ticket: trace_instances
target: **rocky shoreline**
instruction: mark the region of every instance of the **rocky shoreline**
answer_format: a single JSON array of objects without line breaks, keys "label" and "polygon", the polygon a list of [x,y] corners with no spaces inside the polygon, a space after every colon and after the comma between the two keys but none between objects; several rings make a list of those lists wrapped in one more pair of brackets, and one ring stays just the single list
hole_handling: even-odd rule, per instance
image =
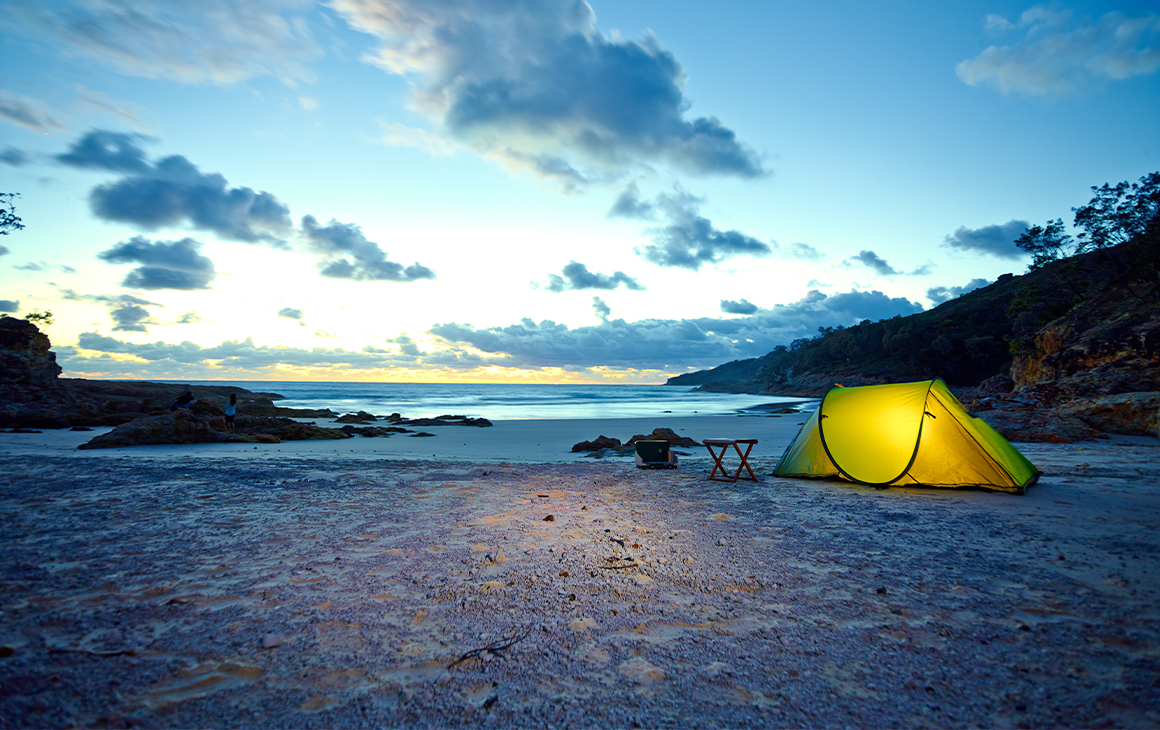
[{"label": "rocky shoreline", "polygon": [[[0,321],[0,428],[16,430],[115,427],[78,448],[89,449],[156,444],[225,443],[277,443],[288,440],[346,439],[354,436],[385,437],[400,433],[416,436],[431,436],[406,427],[461,425],[480,427],[491,426],[490,421],[455,415],[409,420],[396,413],[384,417],[363,412],[341,415],[329,409],[296,409],[279,406],[274,402],[284,397],[276,393],[255,392],[234,386],[200,385],[192,389],[197,400],[189,410],[171,411],[174,400],[191,389],[188,385],[133,381],[100,381],[59,377],[60,371],[48,338],[31,322],[4,316]],[[223,409],[232,395],[237,397],[236,429],[229,429]],[[292,419],[335,419],[343,427],[329,428]]]}]

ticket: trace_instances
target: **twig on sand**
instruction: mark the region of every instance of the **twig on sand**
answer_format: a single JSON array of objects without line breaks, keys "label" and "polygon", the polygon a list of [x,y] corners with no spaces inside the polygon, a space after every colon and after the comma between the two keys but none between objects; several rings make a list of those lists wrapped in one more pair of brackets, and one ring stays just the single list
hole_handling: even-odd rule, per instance
[{"label": "twig on sand", "polygon": [[635,562],[622,565],[598,566],[603,569],[619,570],[624,569],[639,567],[640,564]]},{"label": "twig on sand", "polygon": [[64,647],[51,647],[47,650],[50,654],[69,653],[75,653],[86,654],[94,656],[110,657],[123,656],[137,656],[138,650],[134,648],[125,650],[113,651],[101,651]]},{"label": "twig on sand", "polygon": [[510,648],[526,638],[531,634],[530,628],[519,636],[506,642],[498,641],[486,646],[474,649],[467,652],[447,666],[447,669],[451,669],[460,664],[470,659],[475,658],[482,659],[485,652],[499,656],[502,656],[502,652]]}]

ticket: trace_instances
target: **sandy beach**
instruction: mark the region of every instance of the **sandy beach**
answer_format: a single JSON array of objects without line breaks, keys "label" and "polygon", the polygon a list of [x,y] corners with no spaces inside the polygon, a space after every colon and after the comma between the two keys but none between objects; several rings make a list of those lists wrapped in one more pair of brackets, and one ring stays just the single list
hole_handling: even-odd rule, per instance
[{"label": "sandy beach", "polygon": [[[970,490],[870,489],[843,483],[773,478],[769,472],[803,418],[790,415],[601,421],[509,421],[487,428],[443,428],[433,437],[76,451],[90,433],[0,434],[0,512],[4,521],[0,639],[0,725],[7,727],[751,727],[1160,727],[1160,449],[1156,440],[1123,438],[1085,444],[1017,444],[1046,475],[1024,496]],[[642,471],[625,458],[593,459],[569,453],[572,444],[601,434],[626,440],[661,425],[693,437],[755,437],[758,484],[708,482],[708,452],[688,448],[677,471]]]}]

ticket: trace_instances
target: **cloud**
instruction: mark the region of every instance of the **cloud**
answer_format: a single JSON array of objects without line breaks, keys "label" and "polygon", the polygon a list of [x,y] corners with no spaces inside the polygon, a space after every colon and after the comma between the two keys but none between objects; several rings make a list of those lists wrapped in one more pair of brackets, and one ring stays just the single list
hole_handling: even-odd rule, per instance
[{"label": "cloud", "polygon": [[[94,332],[84,332],[78,336],[77,349],[101,353],[133,356],[146,362],[134,366],[134,371],[154,375],[205,374],[206,369],[226,373],[246,372],[266,373],[287,368],[304,368],[313,367],[355,369],[372,369],[414,366],[417,357],[367,346],[361,350],[349,350],[341,348],[298,348],[286,346],[257,346],[251,339],[223,341],[218,345],[205,347],[188,341],[177,343],[154,342],[141,344],[124,341]],[[107,361],[65,348],[56,348],[59,361],[66,370],[76,370],[96,362],[99,366]],[[446,364],[456,363],[457,353],[451,352],[440,358]]]},{"label": "cloud", "polygon": [[284,307],[276,313],[280,317],[297,320],[302,320],[305,316],[304,310],[288,307]]},{"label": "cloud", "polygon": [[683,268],[695,271],[705,264],[716,263],[738,255],[766,256],[773,250],[765,243],[734,230],[723,231],[714,227],[709,219],[699,215],[699,204],[701,200],[678,189],[674,194],[661,193],[657,198],[656,206],[663,211],[669,221],[666,226],[652,229],[653,243],[636,249],[636,253],[647,261],[661,266]]},{"label": "cloud", "polygon": [[63,0],[49,3],[18,3],[8,6],[8,20],[20,23],[20,29],[61,44],[69,55],[84,56],[125,75],[202,84],[232,84],[268,74],[290,84],[315,78],[306,64],[322,54],[303,15],[294,11],[307,4],[290,0],[200,0],[194,3],[160,3],[149,0],[120,0],[114,3]]},{"label": "cloud", "polygon": [[729,300],[721,300],[720,305],[721,311],[728,314],[735,314],[748,315],[756,313],[760,308],[743,298],[739,301]]},{"label": "cloud", "polygon": [[54,156],[57,161],[68,166],[84,169],[94,169],[127,173],[149,173],[151,167],[138,143],[155,141],[152,137],[134,133],[121,133],[105,130],[93,130],[74,141],[67,152]]},{"label": "cloud", "polygon": [[124,304],[124,305],[110,309],[110,314],[115,324],[113,331],[126,331],[147,332],[146,324],[156,324],[149,311],[141,306],[133,304]]},{"label": "cloud", "polygon": [[568,290],[614,290],[622,285],[629,290],[641,291],[645,288],[634,278],[621,271],[616,271],[612,275],[590,272],[585,265],[573,260],[562,269],[563,277],[554,274],[549,276],[549,282],[546,288],[553,292],[562,292]]},{"label": "cloud", "polygon": [[819,326],[853,325],[864,319],[881,319],[920,312],[924,308],[904,298],[891,298],[878,291],[865,292],[855,291],[828,296],[815,290],[798,302],[762,310],[747,318],[710,318],[671,320],[606,320],[595,326],[572,328],[547,320],[535,322],[530,319],[505,327],[476,328],[468,324],[448,323],[435,325],[428,331],[448,344],[469,346],[499,359],[506,366],[528,368],[558,367],[571,368],[595,367],[634,368],[712,367],[730,360],[761,356],[779,344],[789,344],[793,339],[812,336]]},{"label": "cloud", "polygon": [[126,241],[120,242],[110,249],[99,253],[98,258],[111,264],[138,263],[143,265],[131,271],[122,282],[122,286],[137,289],[155,290],[159,289],[190,290],[208,289],[216,275],[213,261],[200,253],[201,243],[189,237],[176,241],[161,241],[153,242],[141,236],[136,236]]},{"label": "cloud", "polygon": [[308,111],[316,110],[319,106],[317,100],[308,96],[299,96],[297,100],[301,108]]},{"label": "cloud", "polygon": [[434,271],[417,263],[405,268],[400,264],[388,260],[385,253],[377,244],[366,239],[359,225],[341,223],[333,219],[325,226],[321,226],[313,216],[307,215],[302,218],[302,236],[311,250],[327,257],[320,270],[325,277],[365,281],[387,281],[406,282],[435,278]]},{"label": "cloud", "polygon": [[0,311],[10,314],[19,311],[20,306],[18,300],[0,300]]},{"label": "cloud", "polygon": [[131,104],[114,99],[105,94],[77,85],[76,89],[80,97],[80,104],[100,113],[117,117],[138,127],[143,126],[139,111]]},{"label": "cloud", "polygon": [[896,275],[900,273],[896,270],[886,261],[879,256],[875,252],[868,250],[863,250],[857,255],[847,259],[847,264],[854,263],[861,264],[881,275]]},{"label": "cloud", "polygon": [[6,255],[10,253],[10,251],[7,247],[0,245],[0,256]]},{"label": "cloud", "polygon": [[65,126],[54,118],[51,113],[41,101],[0,89],[0,118],[11,123],[39,132],[45,133],[66,130]]},{"label": "cloud", "polygon": [[1011,22],[1000,16],[988,15],[985,22],[986,30],[995,33],[1025,32],[1023,37],[1010,45],[992,45],[977,56],[959,63],[955,71],[962,81],[974,87],[985,83],[1005,94],[1016,93],[1032,96],[1061,97],[1085,91],[1103,82],[1121,80],[1155,73],[1160,67],[1160,15],[1149,15],[1133,18],[1117,12],[1107,13],[1094,23],[1086,20],[1073,25],[1068,15],[1052,11],[1041,5],[1023,12],[1018,22]]},{"label": "cloud", "polygon": [[672,53],[664,50],[652,34],[634,42],[606,36],[597,30],[590,5],[574,0],[546,0],[534,3],[480,3],[469,0],[388,0],[334,0],[330,5],[356,29],[377,37],[381,44],[366,60],[412,81],[412,103],[439,127],[440,133],[479,154],[575,188],[661,163],[685,173],[755,178],[767,173],[756,153],[738,140],[736,134],[714,117],[686,118],[685,72]]},{"label": "cloud", "polygon": [[200,315],[193,311],[182,313],[172,324],[190,324],[205,321]]},{"label": "cloud", "polygon": [[413,339],[406,335],[401,335],[389,341],[400,346],[400,353],[407,356],[418,357],[424,354],[418,347]]},{"label": "cloud", "polygon": [[988,279],[977,278],[972,280],[965,285],[960,287],[945,287],[943,286],[930,288],[926,290],[926,295],[936,306],[950,300],[969,292],[987,286],[991,283]]},{"label": "cloud", "polygon": [[775,244],[775,250],[780,253],[783,257],[811,261],[818,261],[824,259],[825,255],[820,251],[814,247],[807,244],[798,242],[791,244],[787,247],[783,248]]},{"label": "cloud", "polygon": [[597,317],[603,321],[607,320],[611,313],[611,308],[605,301],[598,296],[594,296],[592,300],[592,306]]},{"label": "cloud", "polygon": [[103,220],[128,223],[146,230],[183,225],[212,232],[224,239],[250,243],[261,242],[285,248],[284,238],[292,229],[288,208],[270,193],[245,187],[230,188],[226,179],[218,173],[203,173],[182,155],[172,155],[150,165],[136,142],[148,139],[139,135],[93,130],[74,142],[69,151],[56,157],[60,163],[75,167],[126,173],[121,179],[95,187],[90,193],[90,205],[94,215]]},{"label": "cloud", "polygon": [[606,217],[613,218],[620,217],[632,219],[650,220],[655,218],[655,206],[651,203],[641,199],[637,185],[633,182],[620,194],[608,212]]},{"label": "cloud", "polygon": [[38,262],[28,262],[23,264],[13,265],[13,268],[21,271],[40,272],[49,270],[50,266],[47,262],[42,261]]},{"label": "cloud", "polygon": [[7,146],[0,154],[0,164],[4,164],[16,167],[22,166],[31,162],[31,156],[26,152],[11,146]]},{"label": "cloud", "polygon": [[100,304],[106,306],[114,325],[114,331],[124,331],[147,332],[146,325],[159,323],[145,307],[162,307],[163,305],[131,295],[96,295],[80,294],[70,289],[61,289],[61,297],[67,301],[80,301]]},{"label": "cloud", "polygon": [[[597,325],[572,329],[549,321],[536,322],[526,319],[509,327],[477,329],[465,324],[438,324],[430,333],[440,339],[441,349],[423,353],[406,334],[387,341],[393,348],[367,346],[359,350],[257,346],[249,339],[205,347],[189,342],[136,344],[88,331],[79,335],[77,348],[100,353],[132,355],[146,362],[134,366],[134,372],[154,377],[204,376],[207,371],[267,373],[285,368],[341,368],[345,370],[405,367],[468,369],[491,365],[522,368],[562,367],[572,371],[587,368],[659,369],[715,366],[727,361],[763,355],[778,344],[788,344],[795,338],[815,336],[818,326],[853,325],[864,319],[881,319],[923,311],[922,307],[903,298],[891,298],[880,292],[850,292],[829,296],[814,290],[797,303],[777,305],[745,319],[645,320],[631,323],[620,320],[603,320]],[[57,348],[59,362],[69,371],[89,366],[107,371],[110,362],[66,347]]]},{"label": "cloud", "polygon": [[961,226],[952,234],[945,237],[943,246],[970,252],[986,253],[1001,258],[1022,259],[1027,255],[1013,243],[1031,225],[1026,221],[1014,219],[1004,224],[986,226],[976,229],[971,229]]}]

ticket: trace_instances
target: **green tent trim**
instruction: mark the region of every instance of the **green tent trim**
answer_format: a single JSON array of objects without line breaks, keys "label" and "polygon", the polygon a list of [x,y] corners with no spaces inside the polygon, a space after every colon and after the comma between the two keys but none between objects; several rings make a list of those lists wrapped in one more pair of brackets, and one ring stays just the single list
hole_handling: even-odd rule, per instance
[{"label": "green tent trim", "polygon": [[773,473],[779,477],[838,478],[874,487],[917,485],[940,487],[978,487],[1021,494],[1041,476],[1039,470],[1009,442],[986,423],[970,415],[941,379],[927,381],[846,388],[837,386],[829,390],[783,454]]}]

